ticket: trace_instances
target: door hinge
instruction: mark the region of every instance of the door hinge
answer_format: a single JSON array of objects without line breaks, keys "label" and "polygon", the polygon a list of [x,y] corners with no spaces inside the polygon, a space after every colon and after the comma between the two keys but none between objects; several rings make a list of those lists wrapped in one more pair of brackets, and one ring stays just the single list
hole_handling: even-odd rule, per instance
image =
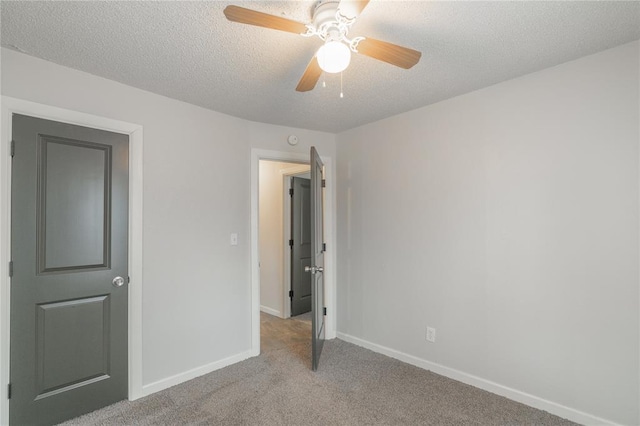
[{"label": "door hinge", "polygon": [[289,194],[292,198],[293,196],[294,191],[293,188],[290,188],[289,190]]},{"label": "door hinge", "polygon": [[326,243],[323,243],[322,247],[322,251],[325,252],[326,252]]},{"label": "door hinge", "polygon": [[292,300],[294,294],[293,290],[290,290],[289,292],[289,296]]},{"label": "door hinge", "polygon": [[8,385],[7,398],[7,399],[11,399],[12,394],[11,396],[12,390],[10,382]]},{"label": "door hinge", "polygon": [[130,284],[130,276],[128,276],[127,279],[127,283]]},{"label": "door hinge", "polygon": [[15,153],[15,142],[16,141],[12,140],[10,146],[10,156],[13,157],[14,157]]},{"label": "door hinge", "polygon": [[326,316],[327,314],[327,308],[325,307],[323,307],[323,315]]},{"label": "door hinge", "polygon": [[326,179],[322,179],[321,182],[321,187],[324,187],[322,188],[326,187]]},{"label": "door hinge", "polygon": [[13,269],[14,269],[13,265],[13,261],[10,261],[9,264],[9,277],[13,277],[13,273],[14,273]]},{"label": "door hinge", "polygon": [[293,247],[294,243],[294,241],[295,240],[291,239],[289,241],[289,246],[292,247]]}]

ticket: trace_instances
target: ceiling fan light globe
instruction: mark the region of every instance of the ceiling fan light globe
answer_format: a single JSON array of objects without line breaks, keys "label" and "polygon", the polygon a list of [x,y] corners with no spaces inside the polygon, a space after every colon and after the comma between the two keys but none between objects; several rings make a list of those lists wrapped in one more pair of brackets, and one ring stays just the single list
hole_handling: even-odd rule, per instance
[{"label": "ceiling fan light globe", "polygon": [[318,64],[323,71],[329,73],[338,73],[343,71],[349,66],[351,57],[351,52],[348,46],[339,41],[330,41],[321,46],[316,55],[317,56]]}]

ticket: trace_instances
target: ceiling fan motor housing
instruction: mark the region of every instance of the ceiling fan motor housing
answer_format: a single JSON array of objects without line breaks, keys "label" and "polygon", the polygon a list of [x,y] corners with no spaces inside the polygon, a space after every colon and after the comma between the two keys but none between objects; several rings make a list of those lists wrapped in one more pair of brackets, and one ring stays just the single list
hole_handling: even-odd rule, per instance
[{"label": "ceiling fan motor housing", "polygon": [[321,0],[316,4],[313,16],[313,24],[315,27],[318,34],[325,40],[340,40],[348,34],[348,26],[338,21],[337,14],[338,13],[339,1],[333,0]]}]

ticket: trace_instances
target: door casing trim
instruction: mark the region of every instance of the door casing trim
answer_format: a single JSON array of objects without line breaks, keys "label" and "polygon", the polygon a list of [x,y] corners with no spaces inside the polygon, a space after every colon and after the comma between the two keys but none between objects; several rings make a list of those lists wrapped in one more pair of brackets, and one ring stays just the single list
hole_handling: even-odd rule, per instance
[{"label": "door casing trim", "polygon": [[[260,352],[260,283],[258,231],[259,227],[259,213],[258,209],[259,203],[259,160],[266,160],[299,163],[309,163],[310,159],[309,154],[267,150],[251,148],[251,169],[250,173],[251,181],[251,284],[251,356],[258,356]],[[325,175],[327,182],[325,189],[325,236],[328,249],[325,259],[325,284],[327,312],[325,327],[326,327],[326,339],[332,339],[336,337],[336,265],[337,261],[336,252],[335,195],[335,176],[332,159],[328,157],[322,156],[325,168]]]},{"label": "door casing trim", "polygon": [[14,113],[120,133],[129,134],[129,241],[128,246],[130,283],[128,287],[129,296],[128,313],[128,400],[134,400],[143,396],[142,381],[142,292],[143,280],[142,257],[143,229],[143,126],[136,124],[37,103],[7,96],[1,96],[0,153],[0,424],[9,424],[9,401],[6,394],[10,376],[10,346],[10,282],[8,274],[8,265],[11,258],[10,232],[11,194],[11,167],[10,144],[12,137],[12,117]]}]

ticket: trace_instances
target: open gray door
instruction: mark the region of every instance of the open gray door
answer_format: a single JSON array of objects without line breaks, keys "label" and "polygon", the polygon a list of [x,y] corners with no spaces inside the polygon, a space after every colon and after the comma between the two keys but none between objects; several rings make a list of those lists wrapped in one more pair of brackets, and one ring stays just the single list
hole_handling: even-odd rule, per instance
[{"label": "open gray door", "polygon": [[12,172],[11,244],[12,258],[10,343],[10,423],[16,425],[55,424],[126,398],[128,377],[127,322],[128,252],[128,136],[110,132],[14,114],[12,122],[15,149]]},{"label": "open gray door", "polygon": [[311,197],[310,179],[293,176],[291,195],[291,238],[290,242],[291,252],[291,290],[290,294],[291,304],[291,316],[295,316],[311,311],[311,276],[304,270],[311,265],[311,223],[310,219]]},{"label": "open gray door", "polygon": [[324,298],[324,243],[323,220],[323,190],[324,186],[323,171],[323,164],[315,148],[311,146],[311,159],[310,159],[311,171],[311,266],[305,269],[312,274],[312,367],[313,371],[317,370],[325,336],[324,317],[325,319]]}]

